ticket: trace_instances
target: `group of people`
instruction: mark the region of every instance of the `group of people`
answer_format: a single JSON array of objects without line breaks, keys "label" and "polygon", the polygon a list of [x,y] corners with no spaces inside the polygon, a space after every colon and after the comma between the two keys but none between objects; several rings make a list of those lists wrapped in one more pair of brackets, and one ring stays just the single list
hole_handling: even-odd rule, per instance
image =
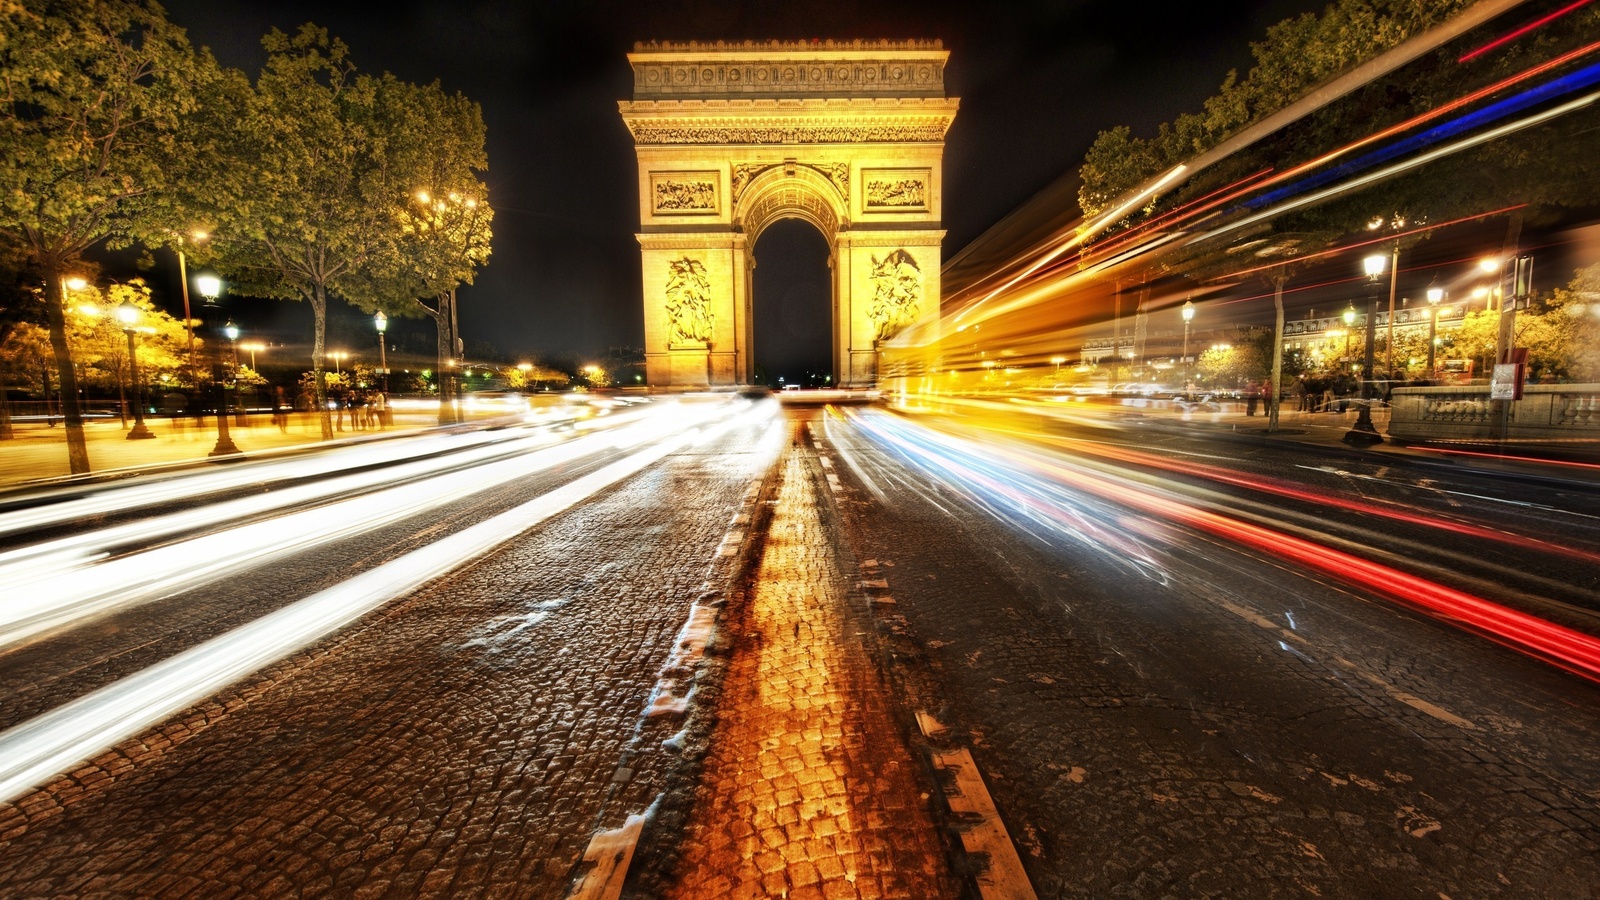
[{"label": "group of people", "polygon": [[330,393],[330,402],[334,409],[336,430],[343,431],[347,416],[352,430],[378,430],[389,424],[389,407],[387,395],[381,390],[346,389]]},{"label": "group of people", "polygon": [[1353,376],[1341,375],[1326,377],[1301,377],[1296,379],[1289,390],[1295,399],[1297,412],[1344,412],[1350,405],[1350,398],[1358,393],[1359,384]]}]

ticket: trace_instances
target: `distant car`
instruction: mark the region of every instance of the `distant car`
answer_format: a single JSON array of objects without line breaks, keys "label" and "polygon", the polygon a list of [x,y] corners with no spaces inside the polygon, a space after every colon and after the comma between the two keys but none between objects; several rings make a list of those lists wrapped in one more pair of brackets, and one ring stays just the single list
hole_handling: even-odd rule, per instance
[{"label": "distant car", "polygon": [[499,410],[510,412],[517,411],[526,411],[529,407],[528,399],[517,391],[472,391],[464,396],[468,408],[492,411]]},{"label": "distant car", "polygon": [[795,391],[801,390],[801,386],[796,384],[789,384],[782,389],[786,392]]}]

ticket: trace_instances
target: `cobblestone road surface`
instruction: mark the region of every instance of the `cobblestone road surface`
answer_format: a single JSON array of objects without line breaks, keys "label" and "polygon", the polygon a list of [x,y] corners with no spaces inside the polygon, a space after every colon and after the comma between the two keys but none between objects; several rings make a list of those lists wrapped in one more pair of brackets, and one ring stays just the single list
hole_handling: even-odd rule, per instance
[{"label": "cobblestone road surface", "polygon": [[[878,558],[897,604],[881,611],[911,706],[934,711],[956,736],[969,741],[1040,897],[1592,897],[1600,895],[1600,697],[1594,686],[1454,629],[1360,597],[1262,557],[1146,521],[1139,527],[1168,537],[1120,546],[1030,533],[994,518],[1004,497],[974,494],[970,483],[917,470],[851,428],[835,424],[827,431],[850,459],[840,508],[845,533],[857,556]],[[1132,519],[1112,503],[1083,510],[1085,530]],[[987,456],[983,443],[972,444],[969,459]]]},{"label": "cobblestone road surface", "polygon": [[505,545],[495,555],[426,588],[349,629],[0,810],[0,894],[22,897],[433,896],[561,896],[607,806],[650,793],[668,764],[659,754],[637,754],[642,713],[739,500],[771,460],[754,425],[706,447],[682,451],[597,499]]},{"label": "cobblestone road surface", "polygon": [[946,849],[930,816],[926,770],[905,743],[865,634],[857,578],[842,572],[818,506],[828,488],[802,430],[783,463],[781,486],[750,591],[725,624],[734,645],[701,783],[682,840],[685,850],[676,882],[664,894],[671,898],[929,898],[958,896],[961,886],[945,865]]}]

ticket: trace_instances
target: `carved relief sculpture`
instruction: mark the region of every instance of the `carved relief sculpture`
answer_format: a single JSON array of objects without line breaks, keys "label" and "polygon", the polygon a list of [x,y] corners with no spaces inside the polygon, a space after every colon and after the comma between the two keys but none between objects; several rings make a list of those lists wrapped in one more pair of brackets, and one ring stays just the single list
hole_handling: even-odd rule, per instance
[{"label": "carved relief sculpture", "polygon": [[[732,167],[732,195],[736,204],[752,179],[761,173],[778,166],[778,163],[738,163]],[[823,175],[839,189],[841,196],[849,197],[849,164],[840,162],[802,163],[801,164]]]},{"label": "carved relief sculpture", "polygon": [[874,292],[869,309],[869,317],[875,324],[875,341],[882,342],[916,319],[921,293],[921,271],[914,257],[903,248],[892,250],[882,261],[872,255],[871,280]]},{"label": "carved relief sculpture", "polygon": [[894,210],[927,210],[927,178],[921,175],[913,176],[899,175],[869,177],[864,181],[863,198],[867,209]]},{"label": "carved relief sculpture", "polygon": [[699,261],[686,257],[670,262],[666,291],[666,306],[669,316],[669,347],[677,348],[689,345],[706,345],[712,340],[714,318],[710,310],[711,286],[704,264]]},{"label": "carved relief sculpture", "polygon": [[652,176],[653,196],[653,212],[658,215],[693,214],[715,213],[717,209],[717,183],[715,173],[708,173],[703,177],[697,177],[699,173],[688,176]]}]

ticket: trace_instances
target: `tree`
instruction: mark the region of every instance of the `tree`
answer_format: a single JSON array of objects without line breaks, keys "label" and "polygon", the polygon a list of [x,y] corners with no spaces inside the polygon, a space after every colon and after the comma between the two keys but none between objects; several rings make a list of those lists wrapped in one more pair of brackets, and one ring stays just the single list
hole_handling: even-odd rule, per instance
[{"label": "tree", "polygon": [[314,337],[312,358],[315,401],[325,440],[333,437],[324,373],[327,305],[331,290],[391,247],[394,209],[388,136],[381,128],[376,108],[378,79],[357,75],[345,45],[309,23],[292,38],[275,29],[262,40],[269,59],[253,90],[239,92],[232,122],[218,123],[225,150],[210,177],[197,182],[191,208],[198,216],[216,223],[208,251],[217,266],[231,278],[232,291],[258,297],[307,301],[313,309]]},{"label": "tree", "polygon": [[[399,238],[385,258],[343,283],[346,297],[366,311],[398,316],[427,315],[436,325],[437,370],[453,374],[452,359],[460,359],[465,351],[458,329],[457,289],[474,281],[476,270],[489,260],[493,213],[487,199],[487,188],[476,174],[487,169],[486,132],[479,106],[459,94],[447,95],[437,82],[419,87],[386,76],[378,89],[378,110],[391,141],[396,226]],[[440,425],[457,421],[459,414],[455,401],[460,389],[453,377],[440,378]]]},{"label": "tree", "polygon": [[141,388],[127,380],[131,374],[126,327],[116,312],[125,302],[138,311],[136,345],[140,375],[146,383],[181,370],[184,360],[185,330],[181,322],[155,306],[147,283],[137,278],[102,289],[91,284],[71,292],[71,304],[66,314],[69,343],[75,360],[82,368],[86,382],[98,381],[109,392],[114,388],[124,399],[122,404],[125,416],[128,402],[137,402]]},{"label": "tree", "polygon": [[1250,46],[1257,63],[1243,79],[1230,71],[1216,94],[1204,102],[1203,112],[1186,114],[1161,127],[1152,139],[1134,138],[1126,127],[1102,132],[1086,156],[1079,202],[1085,216],[1097,215],[1118,197],[1151,177],[1217,145],[1247,125],[1280,110],[1317,85],[1352,66],[1396,45],[1462,11],[1471,0],[1441,0],[1421,4],[1406,0],[1336,0],[1319,15],[1306,13],[1271,26],[1264,40]]},{"label": "tree", "polygon": [[27,0],[0,5],[0,80],[6,87],[0,142],[0,228],[21,246],[43,282],[45,311],[54,366],[61,390],[70,472],[80,474],[90,471],[75,371],[67,335],[64,280],[84,252],[98,243],[127,244],[147,226],[151,201],[171,184],[164,165],[184,152],[179,123],[193,109],[197,87],[217,71],[208,54],[193,52],[182,31],[169,23],[159,4],[137,0]]}]

